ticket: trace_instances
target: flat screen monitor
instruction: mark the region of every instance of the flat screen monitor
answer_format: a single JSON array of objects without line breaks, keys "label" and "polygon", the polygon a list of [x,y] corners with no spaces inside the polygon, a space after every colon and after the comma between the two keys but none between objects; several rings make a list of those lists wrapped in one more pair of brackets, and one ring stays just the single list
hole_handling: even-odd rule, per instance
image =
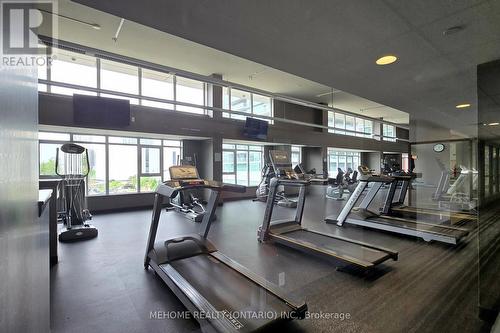
[{"label": "flat screen monitor", "polygon": [[251,139],[263,140],[267,140],[268,126],[268,121],[252,118],[247,117],[246,120],[245,126],[243,131],[243,135]]},{"label": "flat screen monitor", "polygon": [[130,125],[130,101],[121,99],[109,98],[93,96],[79,95],[75,94],[73,98],[74,120],[75,124],[96,127],[113,127],[122,128]]}]

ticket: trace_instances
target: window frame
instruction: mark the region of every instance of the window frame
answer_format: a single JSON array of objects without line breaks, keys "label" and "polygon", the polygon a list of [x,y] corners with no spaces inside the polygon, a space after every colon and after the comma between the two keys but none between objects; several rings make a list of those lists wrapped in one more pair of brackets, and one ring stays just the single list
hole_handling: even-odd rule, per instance
[{"label": "window frame", "polygon": [[[264,162],[264,146],[256,144],[233,144],[223,143],[222,148],[222,163],[224,166],[224,152],[231,152],[233,155],[233,172],[222,172],[222,176],[224,179],[224,175],[230,176],[234,176],[235,184],[236,184],[238,180],[237,159],[237,155],[238,151],[242,152],[246,152],[247,156],[246,166],[247,166],[246,170],[247,175],[246,180],[247,187],[255,187],[259,185],[249,185],[251,182],[250,157],[250,152],[260,152],[260,169],[262,169]],[[232,144],[234,148],[228,147]],[[255,149],[255,147],[259,147],[259,149]]]},{"label": "window frame", "polygon": [[[206,109],[211,106],[210,88],[214,86],[221,86],[223,91],[227,89],[227,96],[228,100],[227,111],[222,112],[222,117],[237,120],[245,120],[233,118],[231,102],[231,92],[233,88],[230,83],[216,83],[198,76],[191,76],[186,72],[181,72],[177,75],[177,70],[158,65],[145,63],[139,60],[124,58],[114,54],[108,54],[104,51],[92,50],[88,53],[85,46],[65,48],[61,46],[48,46],[52,48],[61,49],[68,55],[82,56],[95,59],[96,67],[96,88],[58,82],[52,80],[51,66],[47,66],[39,71],[39,84],[40,90],[50,94],[54,93],[52,88],[57,87],[73,90],[80,93],[100,96],[109,95],[115,98],[128,99],[133,104],[143,105],[147,102],[159,103],[158,106],[152,105],[146,105],[146,107],[157,107],[167,111],[184,112],[196,116],[204,116],[213,117],[213,110]],[[328,132],[333,133],[381,140],[379,135],[374,136],[374,126],[381,123],[373,119],[358,117],[351,113],[339,111],[328,110],[328,128]],[[138,92],[134,94],[112,90],[102,89],[102,61],[104,61],[137,69],[137,80]],[[273,94],[255,90],[250,87],[241,87],[237,86],[233,89],[248,93],[250,98],[250,117],[264,119],[272,125],[274,120],[261,117],[265,116],[274,117],[274,99]],[[143,74],[143,71],[167,75],[172,75],[173,99],[153,97],[143,94],[142,81],[150,74]],[[202,84],[203,105],[187,103],[178,100],[178,77]],[[269,109],[270,115],[260,115],[255,113],[255,96],[268,97],[270,102]],[[354,117],[354,124],[359,119],[364,119],[363,133],[356,130],[356,124],[354,132],[347,132],[346,125],[347,121],[346,117]],[[343,126],[335,126],[336,114],[344,116]],[[394,136],[383,140],[390,141],[397,141],[396,125],[386,124],[394,128]],[[201,109],[201,113],[177,110],[181,107]],[[333,115],[333,124],[329,119]],[[366,126],[367,122],[371,122],[371,126]],[[169,103],[173,106],[169,109]],[[238,116],[244,118],[243,114]],[[225,96],[223,92],[223,102]],[[184,103],[189,105],[178,104]]]},{"label": "window frame", "polygon": [[[396,130],[396,126],[394,125],[387,124],[383,123],[382,126],[382,137],[383,141],[396,142],[397,140]],[[392,134],[387,133],[389,132],[388,129],[391,129]]]},{"label": "window frame", "polygon": [[[222,117],[224,118],[241,121],[245,121],[245,119],[240,119],[237,117],[245,117],[244,115],[236,114],[232,114],[232,87],[228,86],[229,87],[223,87],[222,91],[223,91],[222,95],[223,105],[224,108],[224,88],[228,89],[227,90],[227,99],[228,97],[227,110],[230,112],[223,112]],[[250,113],[247,115],[254,118],[259,118],[264,115],[259,115],[254,113],[254,99],[253,97],[254,93],[243,89],[235,88],[234,89],[239,91],[248,93],[249,95],[250,109]],[[272,96],[263,94],[255,94],[257,95],[267,97],[270,99],[270,113],[269,117],[274,117],[274,100]],[[271,119],[260,118],[266,121],[270,124],[274,124],[274,121]],[[235,110],[233,111],[240,112],[242,111]]]},{"label": "window frame", "polygon": [[292,145],[291,147],[291,151],[290,158],[291,156],[292,166],[294,163],[293,158],[294,153],[298,154],[299,158],[298,159],[298,163],[294,164],[296,165],[303,163],[302,162],[302,147],[300,146],[296,146]]},{"label": "window frame", "polygon": [[[354,136],[364,138],[373,138],[373,133],[374,121],[366,118],[359,117],[341,112],[332,111],[328,111],[328,128],[329,126],[328,133],[331,133],[343,135]],[[343,126],[337,126],[337,121],[338,115],[343,116]],[[352,129],[347,128],[347,123],[348,118],[353,121]],[[363,127],[363,131],[358,131],[358,125],[361,120]],[[370,131],[367,131],[367,128],[370,128]],[[368,123],[371,126],[367,126]]]},{"label": "window frame", "polygon": [[[103,145],[105,154],[105,193],[89,195],[87,181],[86,184],[86,195],[93,197],[137,194],[152,193],[152,191],[141,191],[141,187],[140,183],[141,177],[160,177],[160,181],[164,182],[166,178],[163,171],[164,165],[164,148],[171,148],[179,149],[179,155],[182,156],[183,152],[183,144],[182,139],[175,140],[171,138],[163,138],[142,136],[106,134],[72,131],[66,131],[48,130],[42,129],[38,133],[57,133],[70,135],[68,141],[60,140],[56,140],[42,139],[38,141],[39,149],[38,156],[39,160],[38,167],[38,175],[39,179],[61,179],[55,173],[52,175],[41,175],[40,160],[40,148],[42,144],[51,144],[62,145],[66,143],[70,143],[96,145]],[[137,150],[137,173],[136,171],[137,182],[136,191],[132,192],[114,193],[110,193],[109,189],[110,161],[110,146],[135,146]],[[159,150],[160,166],[159,173],[144,173],[142,169],[142,148],[155,148]],[[98,142],[74,139],[77,135],[97,136],[104,137],[104,142]],[[136,139],[136,143],[130,143],[110,142],[109,137],[114,137],[131,138]],[[159,145],[140,143],[143,140],[161,140]],[[178,145],[173,145],[174,142],[178,142]]]},{"label": "window frame", "polygon": [[352,165],[352,170],[356,171],[358,166],[361,164],[361,152],[355,151],[339,150],[332,147],[327,147],[327,170],[329,178],[335,178],[337,175],[337,170],[332,170],[330,166],[333,162],[337,163],[335,168],[340,168],[340,162],[339,157],[341,156],[345,158],[344,166],[343,171],[346,172],[349,161]]}]

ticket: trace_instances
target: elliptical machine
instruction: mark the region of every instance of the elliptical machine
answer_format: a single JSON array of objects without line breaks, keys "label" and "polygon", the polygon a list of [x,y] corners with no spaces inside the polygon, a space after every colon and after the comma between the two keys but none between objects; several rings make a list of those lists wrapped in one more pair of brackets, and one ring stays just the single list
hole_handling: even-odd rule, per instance
[{"label": "elliptical machine", "polygon": [[91,220],[92,216],[87,208],[87,204],[85,192],[85,181],[90,171],[90,164],[87,149],[79,145],[71,143],[67,143],[56,149],[56,161],[55,170],[56,174],[62,178],[61,187],[61,191],[63,200],[63,211],[58,214],[65,226],[64,230],[59,233],[58,239],[62,242],[68,242],[95,238],[98,234],[97,228],[85,222]]},{"label": "elliptical machine", "polygon": [[[204,202],[194,194],[192,190],[182,190],[174,197],[170,199],[170,204],[166,209],[166,211],[174,210],[182,214],[187,218],[197,223],[201,223],[206,212]],[[178,161],[178,166],[169,168],[170,177],[172,181],[183,181],[192,178],[185,178],[186,176],[181,173],[182,169],[181,166],[186,166],[195,167],[190,169],[196,171],[196,180],[200,177],[196,168],[196,156],[194,162],[183,159]],[[213,213],[212,221],[216,219],[216,215]]]},{"label": "elliptical machine", "polygon": [[[269,192],[269,185],[272,178],[276,177],[276,175],[273,167],[271,163],[266,163],[262,170],[262,179],[257,188],[256,193],[256,198],[253,199],[253,201],[257,201],[266,202]],[[297,208],[297,201],[288,198],[285,193],[284,186],[280,185],[277,190],[274,203],[279,206],[289,208]]]}]

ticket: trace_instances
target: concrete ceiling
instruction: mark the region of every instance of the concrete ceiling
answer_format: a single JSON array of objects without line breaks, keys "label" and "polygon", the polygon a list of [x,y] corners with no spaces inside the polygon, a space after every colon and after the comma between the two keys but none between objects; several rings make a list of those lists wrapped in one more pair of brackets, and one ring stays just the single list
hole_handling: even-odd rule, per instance
[{"label": "concrete ceiling", "polygon": [[[332,87],[408,112],[415,118],[437,122],[464,134],[473,134],[477,120],[476,65],[500,57],[500,1],[490,0],[393,0],[369,1],[311,0],[236,1],[230,0],[174,0],[119,1],[75,0],[78,2],[216,49]],[[375,58],[388,53],[395,53],[400,61],[390,66],[381,67],[374,64]],[[453,35],[443,35],[444,29],[463,24],[465,29]],[[456,111],[454,105],[469,101],[473,107]]]},{"label": "concrete ceiling", "polygon": [[58,33],[57,38],[110,52],[119,54],[204,75],[209,75],[213,73],[222,74],[225,80],[275,93],[303,99],[314,102],[321,102],[338,108],[372,117],[384,119],[396,123],[409,124],[409,115],[405,112],[335,89],[333,96],[331,87],[252,61],[161,31],[127,20],[124,23],[117,41],[112,41],[120,22],[120,17],[116,16],[66,0],[60,0],[58,8],[59,14],[86,22],[99,24],[102,29],[96,30],[87,25],[82,24],[60,17],[58,21]]}]

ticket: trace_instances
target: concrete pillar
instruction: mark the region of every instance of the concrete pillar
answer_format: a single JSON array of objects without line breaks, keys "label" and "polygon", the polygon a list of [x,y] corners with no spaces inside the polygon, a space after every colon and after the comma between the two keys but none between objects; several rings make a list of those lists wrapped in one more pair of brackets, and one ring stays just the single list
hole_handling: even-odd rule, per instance
[{"label": "concrete pillar", "polygon": [[[208,105],[215,107],[222,108],[223,106],[223,87],[214,85],[209,85],[208,88]],[[213,118],[216,119],[220,119],[222,118],[222,114],[220,112],[214,111],[213,114]],[[222,75],[213,73],[211,77],[218,79],[222,79]]]}]

